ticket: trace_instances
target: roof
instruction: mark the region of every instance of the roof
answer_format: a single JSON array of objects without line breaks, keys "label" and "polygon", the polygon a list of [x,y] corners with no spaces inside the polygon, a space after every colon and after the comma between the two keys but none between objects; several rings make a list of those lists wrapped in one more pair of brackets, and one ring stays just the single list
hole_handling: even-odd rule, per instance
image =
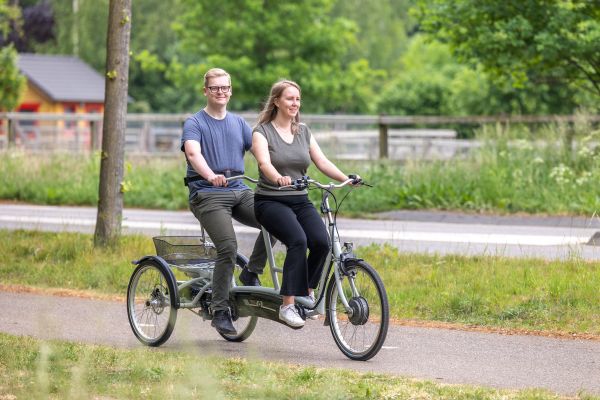
[{"label": "roof", "polygon": [[103,76],[77,57],[69,56],[34,54],[21,53],[18,57],[18,66],[26,78],[53,101],[86,102],[104,102],[105,81]]}]

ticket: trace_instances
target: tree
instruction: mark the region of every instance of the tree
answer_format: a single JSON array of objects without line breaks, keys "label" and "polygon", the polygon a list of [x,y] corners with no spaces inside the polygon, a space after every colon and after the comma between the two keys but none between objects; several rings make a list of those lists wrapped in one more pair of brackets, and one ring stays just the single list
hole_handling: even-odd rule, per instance
[{"label": "tree", "polygon": [[[19,72],[17,64],[17,54],[12,45],[0,47],[0,110],[5,111],[11,111],[18,104],[22,89],[25,83],[25,79]],[[0,0],[0,41],[9,34],[11,25],[18,24],[20,13],[18,8],[8,5],[6,0]]]},{"label": "tree", "polygon": [[4,46],[4,45],[10,41],[6,39],[12,30],[20,31],[22,24],[21,13],[19,8],[14,5],[8,4],[7,0],[0,0],[0,45]]},{"label": "tree", "polygon": [[21,18],[12,21],[10,31],[0,37],[0,43],[12,43],[18,52],[29,52],[33,51],[36,44],[46,42],[54,38],[53,30],[54,26],[53,12],[50,4],[47,0],[43,0],[33,4],[28,5],[17,2],[15,3],[23,8],[19,10]]},{"label": "tree", "polygon": [[11,111],[17,106],[25,83],[25,79],[20,73],[17,64],[17,54],[12,46],[7,46],[0,49],[0,110],[5,111]]},{"label": "tree", "polygon": [[109,6],[109,0],[53,0],[51,3],[54,21],[54,39],[43,43],[36,44],[35,52],[58,54],[70,54],[80,58],[97,70],[102,72],[105,68],[106,52],[107,23]]},{"label": "tree", "polygon": [[121,232],[123,202],[124,146],[128,93],[129,50],[131,21],[131,0],[110,0],[109,7],[108,29],[106,50],[105,107],[104,114],[99,192],[99,200],[94,241],[96,246],[106,247],[118,243]]},{"label": "tree", "polygon": [[408,11],[414,0],[371,0],[367,3],[363,0],[336,0],[332,11],[332,15],[346,18],[356,23],[358,29],[356,33],[356,43],[352,45],[351,50],[347,57],[350,61],[359,58],[365,58],[373,68],[379,68],[389,71],[395,66],[399,58],[406,50],[408,43],[407,35],[412,29],[414,24]]},{"label": "tree", "polygon": [[600,97],[600,3],[596,0],[509,0],[500,2],[493,0],[459,0],[450,2],[442,0],[421,0],[417,12],[423,30],[443,41],[447,41],[463,60],[473,60],[482,64],[491,77],[509,82],[516,87],[522,87],[528,82],[535,84],[563,85],[574,84]]},{"label": "tree", "polygon": [[534,84],[528,83],[521,88],[517,88],[497,80],[492,80],[480,64],[474,65],[459,62],[453,55],[448,45],[434,40],[427,39],[422,35],[415,35],[411,41],[408,49],[402,56],[398,64],[398,68],[392,71],[394,78],[385,85],[378,98],[377,109],[387,114],[414,115],[477,115],[569,113],[576,107],[573,101],[573,91],[560,85]]},{"label": "tree", "polygon": [[132,36],[131,49],[133,54],[130,66],[130,94],[135,100],[129,107],[136,112],[180,112],[185,109],[190,110],[197,98],[197,93],[187,93],[175,87],[166,75],[169,63],[177,54],[177,37],[171,26],[173,22],[184,10],[179,0],[145,0],[141,2],[136,2],[133,6],[132,12],[135,23],[132,27]]},{"label": "tree", "polygon": [[[351,43],[355,42],[355,25],[347,19],[330,16],[333,0],[311,0],[300,2],[289,0],[237,0],[225,1],[203,0],[183,0],[184,12],[176,21],[174,27],[180,38],[182,47],[177,62],[168,67],[176,73],[169,73],[181,89],[199,95],[202,84],[202,74],[208,67],[219,66],[232,73],[234,92],[231,102],[232,109],[258,109],[262,100],[266,100],[269,88],[277,79],[286,78],[296,80],[303,88],[304,111],[316,112],[330,111],[366,112],[374,95],[369,88],[372,80],[380,77],[380,72],[373,71],[365,60],[344,63],[343,59]],[[367,88],[359,97],[356,93],[355,87]]]}]

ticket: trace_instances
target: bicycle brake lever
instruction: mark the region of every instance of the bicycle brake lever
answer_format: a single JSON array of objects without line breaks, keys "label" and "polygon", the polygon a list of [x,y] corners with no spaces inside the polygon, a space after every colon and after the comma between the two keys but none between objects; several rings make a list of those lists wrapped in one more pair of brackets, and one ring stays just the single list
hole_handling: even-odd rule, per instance
[{"label": "bicycle brake lever", "polygon": [[307,188],[308,186],[308,181],[309,177],[308,176],[304,176],[301,178],[299,178],[293,181],[291,185],[295,186],[296,190],[303,190]]},{"label": "bicycle brake lever", "polygon": [[363,184],[364,184],[362,178],[358,178],[357,175],[353,174],[351,174],[347,176],[349,177],[347,178],[352,179],[352,185]]}]

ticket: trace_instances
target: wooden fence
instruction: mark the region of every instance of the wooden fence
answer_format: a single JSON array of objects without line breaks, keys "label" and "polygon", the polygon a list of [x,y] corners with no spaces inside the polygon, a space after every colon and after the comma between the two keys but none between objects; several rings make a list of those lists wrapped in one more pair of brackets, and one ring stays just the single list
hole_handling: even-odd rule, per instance
[{"label": "wooden fence", "polygon": [[[475,126],[486,124],[540,124],[557,123],[566,124],[584,121],[595,123],[600,122],[600,115],[506,116],[476,116],[454,117],[426,116],[350,115],[320,115],[302,114],[302,120],[308,124],[323,147],[327,147],[340,158],[380,158],[399,157],[397,147],[402,146],[420,146],[424,149],[429,149],[434,145],[443,146],[451,142],[456,146],[466,148],[470,146],[469,141],[457,141],[455,130],[441,127],[464,125]],[[19,148],[35,151],[49,151],[54,150],[83,152],[100,150],[103,114],[4,113],[0,113],[0,150]],[[147,153],[170,153],[178,151],[182,124],[190,114],[127,114],[126,150],[130,152]],[[251,126],[256,123],[257,113],[239,113]],[[418,154],[425,155],[425,150]]]}]

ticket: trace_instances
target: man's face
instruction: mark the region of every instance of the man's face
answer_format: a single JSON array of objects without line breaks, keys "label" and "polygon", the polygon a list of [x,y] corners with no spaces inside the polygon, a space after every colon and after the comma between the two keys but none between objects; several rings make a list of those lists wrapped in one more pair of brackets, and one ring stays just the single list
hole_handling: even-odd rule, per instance
[{"label": "man's face", "polygon": [[226,106],[230,98],[232,93],[230,80],[228,76],[223,76],[219,77],[215,77],[209,78],[206,87],[204,87],[204,94],[207,98],[208,104],[213,107]]}]

